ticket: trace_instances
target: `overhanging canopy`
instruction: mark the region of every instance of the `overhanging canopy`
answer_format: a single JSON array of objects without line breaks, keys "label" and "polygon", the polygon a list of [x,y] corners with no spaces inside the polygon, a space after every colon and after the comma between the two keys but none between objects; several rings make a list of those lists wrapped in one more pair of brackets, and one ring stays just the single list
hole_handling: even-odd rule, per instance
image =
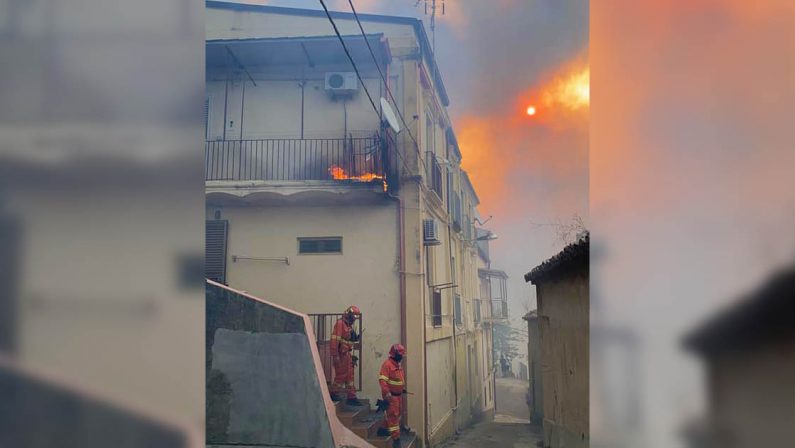
[{"label": "overhanging canopy", "polygon": [[[307,65],[350,64],[337,35],[326,36],[293,37],[279,38],[226,39],[212,40],[206,41],[206,63],[208,68],[222,68],[230,64],[234,65],[238,64],[244,67],[291,65]],[[341,36],[358,68],[373,66],[373,58],[362,35]],[[366,37],[380,66],[384,66],[391,62],[391,56],[386,38],[380,33],[366,35]]]}]

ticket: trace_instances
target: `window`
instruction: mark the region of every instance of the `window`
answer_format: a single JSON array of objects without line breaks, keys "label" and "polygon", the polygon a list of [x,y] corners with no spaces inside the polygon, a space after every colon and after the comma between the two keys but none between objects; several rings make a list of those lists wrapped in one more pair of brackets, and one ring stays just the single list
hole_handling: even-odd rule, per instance
[{"label": "window", "polygon": [[451,281],[453,285],[456,285],[457,275],[456,276],[457,272],[456,260],[454,256],[452,256],[451,259]]},{"label": "window", "polygon": [[342,254],[342,237],[298,237],[298,254]]},{"label": "window", "polygon": [[475,323],[479,323],[481,321],[481,317],[480,300],[476,299],[473,301],[474,311],[474,319]]},{"label": "window", "polygon": [[458,293],[455,296],[455,321],[456,325],[462,325],[462,320],[461,297]]},{"label": "window", "polygon": [[206,220],[205,237],[205,257],[204,266],[206,278],[221,283],[225,283],[227,248],[228,220]]},{"label": "window", "polygon": [[434,327],[440,327],[442,324],[442,295],[441,291],[434,290],[432,294],[432,323]]},{"label": "window", "polygon": [[435,153],[434,136],[434,125],[433,120],[430,113],[426,111],[426,128],[425,132],[426,136],[426,151]]},{"label": "window", "polygon": [[425,265],[426,269],[426,280],[428,286],[432,286],[434,278],[434,265],[433,267],[434,260],[432,255],[432,251],[430,247],[426,247],[425,251],[426,257],[426,261]]}]

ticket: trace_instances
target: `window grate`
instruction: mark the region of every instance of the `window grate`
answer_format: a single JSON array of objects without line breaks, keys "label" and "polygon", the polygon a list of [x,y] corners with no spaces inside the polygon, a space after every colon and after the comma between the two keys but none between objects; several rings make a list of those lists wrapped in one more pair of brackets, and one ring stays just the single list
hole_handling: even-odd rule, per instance
[{"label": "window grate", "polygon": [[228,220],[207,220],[205,228],[205,277],[211,280],[221,283],[225,283],[227,248],[228,224]]},{"label": "window grate", "polygon": [[342,237],[324,237],[318,238],[314,237],[308,238],[304,238],[298,237],[298,254],[342,254]]}]

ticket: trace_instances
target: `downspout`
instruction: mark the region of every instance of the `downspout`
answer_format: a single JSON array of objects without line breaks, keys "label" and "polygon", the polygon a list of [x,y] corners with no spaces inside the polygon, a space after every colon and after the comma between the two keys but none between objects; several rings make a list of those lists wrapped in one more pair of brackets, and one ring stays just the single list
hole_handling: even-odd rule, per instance
[{"label": "downspout", "polygon": [[302,140],[304,139],[305,113],[305,89],[306,81],[305,76],[300,84],[301,90],[301,105],[300,136]]},{"label": "downspout", "polygon": [[400,302],[400,317],[401,321],[400,332],[400,336],[401,344],[405,346],[407,344],[406,337],[406,281],[405,262],[404,237],[403,200],[398,196],[393,195],[391,192],[387,192],[387,196],[397,201],[397,213],[398,235],[397,241],[398,245],[399,266],[400,282],[399,280]]},{"label": "downspout", "polygon": [[[428,399],[428,378],[427,371],[428,367],[427,360],[427,336],[423,329],[423,347],[424,369],[424,384],[425,416],[425,446],[430,447],[430,417],[429,409],[430,405]],[[424,305],[423,303],[423,315],[425,315]],[[423,327],[426,323],[423,319]],[[427,292],[427,286],[425,289]]]},{"label": "downspout", "polygon": [[497,409],[496,388],[496,374],[494,364],[495,357],[494,342],[494,330],[493,313],[493,309],[490,302],[490,309],[492,313],[491,332],[492,359],[491,371],[492,379],[492,395],[494,407],[494,413],[496,414]]},{"label": "downspout", "polygon": [[[242,142],[243,136],[244,114],[245,91],[246,80],[244,78],[242,81],[241,108],[240,115],[240,130],[239,137]],[[242,158],[242,152],[241,154],[241,160]]]},{"label": "downspout", "polygon": [[229,83],[229,74],[228,67],[227,65],[225,84],[224,110],[223,121],[223,140],[226,141],[227,121],[228,97]]},{"label": "downspout", "polygon": [[[451,290],[453,294],[453,299],[452,303],[453,307],[452,331],[453,335],[453,369],[454,379],[453,383],[454,389],[454,407],[452,407],[454,423],[454,431],[458,434],[457,415],[457,411],[459,403],[457,383],[458,382],[457,361],[457,345],[455,313],[455,284]],[[452,238],[451,233],[452,227],[448,221],[448,230],[447,234],[448,240],[448,260],[452,261]],[[450,190],[452,187],[452,179],[448,170],[447,195],[448,215],[450,211]],[[457,267],[451,263],[451,277],[455,277],[458,281],[458,276],[453,275]],[[446,147],[445,157],[450,161],[449,153]]]},{"label": "downspout", "polygon": [[[406,335],[406,284],[404,234],[405,227],[403,214],[404,210],[403,199],[387,191],[387,196],[397,201],[397,214],[398,234],[397,241],[398,245],[399,267],[400,322],[400,341],[405,348],[407,344]],[[402,412],[401,419],[405,424],[407,421],[407,413],[406,396],[401,396],[401,406]],[[406,375],[407,369],[404,369],[404,381],[407,381],[408,376]]]}]

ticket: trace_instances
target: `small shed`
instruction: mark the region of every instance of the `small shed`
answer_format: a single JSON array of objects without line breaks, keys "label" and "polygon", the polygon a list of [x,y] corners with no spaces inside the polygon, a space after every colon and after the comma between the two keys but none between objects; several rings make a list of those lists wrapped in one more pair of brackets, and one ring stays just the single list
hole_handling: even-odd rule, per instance
[{"label": "small shed", "polygon": [[540,346],[544,447],[587,447],[589,443],[589,311],[590,307],[589,288],[589,233],[584,231],[577,241],[567,246],[559,253],[537,266],[525,275],[525,280],[536,286],[538,327]]}]

